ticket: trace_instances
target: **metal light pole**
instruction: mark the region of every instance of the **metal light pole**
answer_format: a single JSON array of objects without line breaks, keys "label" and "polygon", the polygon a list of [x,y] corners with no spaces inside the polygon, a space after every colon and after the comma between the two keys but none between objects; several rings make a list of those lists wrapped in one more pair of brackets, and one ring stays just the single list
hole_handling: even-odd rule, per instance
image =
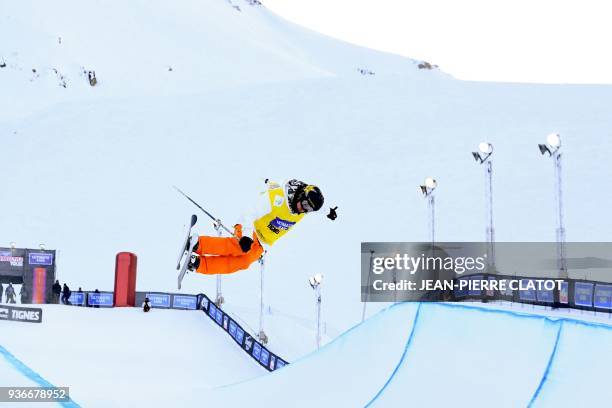
[{"label": "metal light pole", "polygon": [[495,249],[494,245],[495,241],[495,237],[493,217],[493,188],[492,177],[493,173],[492,160],[493,147],[491,143],[485,142],[479,143],[479,152],[472,152],[472,155],[477,162],[484,165],[485,181],[486,220],[486,230],[485,234],[487,245],[487,256],[489,273],[495,270]]},{"label": "metal light pole", "polygon": [[555,201],[557,217],[556,242],[557,240],[557,263],[559,278],[564,279],[568,278],[566,255],[564,216],[562,194],[562,153],[560,152],[561,144],[561,137],[557,134],[551,134],[546,137],[547,144],[537,144],[542,155],[547,154],[552,158],[555,176]]},{"label": "metal light pole", "polygon": [[309,279],[310,285],[315,292],[316,306],[316,323],[317,327],[316,334],[316,345],[318,350],[320,348],[321,340],[321,286],[323,279],[323,275],[317,274]]},{"label": "metal light pole", "polygon": [[427,177],[424,182],[424,184],[419,186],[420,191],[427,200],[428,201],[429,227],[429,231],[430,241],[433,249],[435,242],[435,200],[433,192],[437,186],[437,181],[431,177]]},{"label": "metal light pole", "polygon": [[[369,293],[369,290],[371,282],[372,270],[373,260],[373,256],[375,251],[371,250],[370,253],[370,258],[368,274],[366,293],[370,294]],[[362,323],[365,319],[367,302],[367,298],[363,303],[362,317],[361,319]]]},{"label": "metal light pole", "polygon": [[[217,273],[216,282],[216,298],[215,305],[220,306],[224,303],[224,299],[222,295],[221,286],[221,275]],[[217,231],[218,237],[222,237],[222,230],[220,225],[216,223],[214,225],[215,230]]]},{"label": "metal light pole", "polygon": [[258,338],[263,344],[267,344],[268,338],[264,331],[264,275],[265,263],[264,261],[265,251],[259,259],[260,267],[260,306],[259,329]]}]

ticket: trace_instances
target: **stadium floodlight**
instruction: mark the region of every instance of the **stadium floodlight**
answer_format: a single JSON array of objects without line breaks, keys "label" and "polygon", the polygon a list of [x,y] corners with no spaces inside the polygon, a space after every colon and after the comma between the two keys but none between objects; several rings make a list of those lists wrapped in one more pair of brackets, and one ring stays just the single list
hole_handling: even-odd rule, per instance
[{"label": "stadium floodlight", "polygon": [[16,248],[16,244],[14,241],[10,243],[10,245],[11,249],[15,249]]},{"label": "stadium floodlight", "polygon": [[321,274],[317,274],[312,277],[309,278],[309,282],[312,288],[314,289],[320,285],[322,283],[323,279],[323,275]]},{"label": "stadium floodlight", "polygon": [[432,244],[432,249],[435,241],[435,201],[433,192],[438,187],[438,182],[432,177],[427,177],[422,185],[419,185],[419,189],[422,195],[426,198],[428,203],[429,225],[430,240]]},{"label": "stadium floodlight", "polygon": [[321,285],[323,281],[323,275],[319,273],[309,278],[309,283],[311,287],[315,291],[316,309],[316,323],[317,327],[316,334],[316,345],[318,350],[321,342]]},{"label": "stadium floodlight", "polygon": [[40,243],[39,246],[40,249],[44,251],[46,248],[45,244],[44,243]]},{"label": "stadium floodlight", "polygon": [[493,152],[493,146],[491,143],[487,142],[481,142],[478,146],[478,152],[472,152],[472,157],[473,155],[474,160],[482,164],[483,163],[489,159]]},{"label": "stadium floodlight", "polygon": [[546,138],[546,144],[538,144],[538,147],[541,154],[545,155],[547,152],[550,157],[554,156],[559,150],[561,146],[561,140],[560,135],[555,133],[550,133]]},{"label": "stadium floodlight", "polygon": [[558,148],[561,146],[561,142],[560,135],[555,133],[554,133],[547,135],[547,142],[550,146],[554,148]]},{"label": "stadium floodlight", "polygon": [[437,187],[437,182],[434,178],[430,177],[427,177],[424,182],[425,185],[428,189],[433,190]]},{"label": "stadium floodlight", "polygon": [[494,270],[495,266],[494,237],[493,212],[493,194],[492,173],[493,175],[492,161],[493,145],[488,142],[481,142],[478,146],[478,152],[472,152],[472,155],[477,163],[484,165],[485,177],[485,200],[487,208],[486,209],[486,230],[487,254],[487,260],[490,271]]},{"label": "stadium floodlight", "polygon": [[555,133],[551,133],[546,138],[546,144],[538,144],[539,151],[544,156],[547,152],[553,161],[555,180],[555,211],[557,215],[557,227],[556,231],[557,251],[557,255],[558,277],[565,280],[568,276],[566,260],[564,217],[563,205],[562,182],[562,154],[560,150],[561,146],[561,138],[559,134]]},{"label": "stadium floodlight", "polygon": [[491,154],[493,150],[493,147],[491,143],[487,142],[481,142],[479,145],[479,150],[484,154]]}]

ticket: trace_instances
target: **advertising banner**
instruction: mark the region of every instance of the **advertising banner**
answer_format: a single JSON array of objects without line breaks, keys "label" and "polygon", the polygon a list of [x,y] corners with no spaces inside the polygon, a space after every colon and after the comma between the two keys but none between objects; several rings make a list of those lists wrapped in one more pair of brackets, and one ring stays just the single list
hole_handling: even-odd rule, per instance
[{"label": "advertising banner", "polygon": [[4,305],[0,305],[0,320],[6,320],[23,322],[36,323],[42,323],[42,309],[38,308],[32,308],[20,307]]},{"label": "advertising banner", "polygon": [[52,266],[53,264],[53,259],[54,257],[52,253],[37,253],[31,252],[29,253],[28,254],[28,261],[29,265],[33,265]]},{"label": "advertising banner", "polygon": [[524,279],[520,281],[520,282],[523,287],[528,288],[523,290],[519,292],[519,298],[524,301],[534,302],[537,300],[536,297],[536,292],[535,288],[531,289],[532,285],[530,284],[531,280],[525,279]]},{"label": "advertising banner", "polygon": [[106,292],[104,293],[93,293],[89,292],[87,297],[87,301],[89,306],[113,307],[113,293]]},{"label": "advertising banner", "polygon": [[211,319],[231,336],[242,349],[262,366],[269,371],[273,371],[284,366],[288,363],[268,350],[252,336],[245,331],[236,321],[213,303],[206,295],[201,294],[197,296],[200,298],[200,307]]},{"label": "advertising banner", "polygon": [[70,297],[69,298],[69,302],[73,305],[80,306],[84,306],[85,304],[85,299],[86,297],[84,292],[72,292]]},{"label": "advertising banner", "polygon": [[593,307],[593,290],[594,284],[586,282],[575,282],[574,291],[574,303],[576,306]]},{"label": "advertising banner", "polygon": [[612,309],[612,285],[596,284],[594,292],[594,306],[597,308],[608,309]]},{"label": "advertising banner", "polygon": [[554,301],[554,291],[550,290],[542,289],[538,289],[536,293],[538,302],[549,303],[553,303]]},{"label": "advertising banner", "polygon": [[171,308],[171,294],[153,293],[147,293],[146,296],[149,300],[151,307],[158,308]]},{"label": "advertising banner", "polygon": [[0,248],[0,276],[11,277],[17,277],[21,278],[23,276],[25,260],[25,249]]},{"label": "advertising banner", "polygon": [[172,306],[173,308],[193,310],[197,310],[197,296],[187,295],[174,295],[172,301]]}]

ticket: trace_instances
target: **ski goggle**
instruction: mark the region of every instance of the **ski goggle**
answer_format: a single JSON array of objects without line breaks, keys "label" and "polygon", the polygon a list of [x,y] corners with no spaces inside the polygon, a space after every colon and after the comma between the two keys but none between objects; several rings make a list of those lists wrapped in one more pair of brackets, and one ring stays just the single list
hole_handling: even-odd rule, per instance
[{"label": "ski goggle", "polygon": [[314,210],[312,206],[308,200],[304,200],[300,202],[302,208],[305,213],[309,212],[313,212]]}]

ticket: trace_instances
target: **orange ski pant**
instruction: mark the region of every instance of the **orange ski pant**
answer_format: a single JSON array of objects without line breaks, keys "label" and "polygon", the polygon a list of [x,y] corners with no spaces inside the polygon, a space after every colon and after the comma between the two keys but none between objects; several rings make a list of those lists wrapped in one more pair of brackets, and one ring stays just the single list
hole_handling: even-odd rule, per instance
[{"label": "orange ski pant", "polygon": [[246,269],[263,254],[263,249],[255,233],[253,233],[253,244],[248,252],[243,252],[237,239],[233,237],[220,237],[200,236],[198,248],[195,252],[200,255],[200,264],[197,269],[197,273],[213,275],[218,274],[229,274]]}]

